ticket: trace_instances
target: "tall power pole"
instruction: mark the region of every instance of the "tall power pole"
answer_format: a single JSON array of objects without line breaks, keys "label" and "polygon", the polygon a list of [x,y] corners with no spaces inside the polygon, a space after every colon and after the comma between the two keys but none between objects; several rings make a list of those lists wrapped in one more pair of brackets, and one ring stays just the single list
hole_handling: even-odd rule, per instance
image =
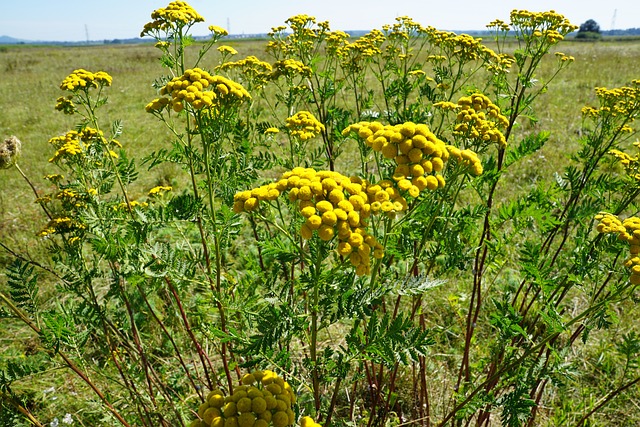
[{"label": "tall power pole", "polygon": [[612,31],[615,30],[615,24],[617,13],[617,9],[615,9],[613,15],[611,22],[610,30]]}]

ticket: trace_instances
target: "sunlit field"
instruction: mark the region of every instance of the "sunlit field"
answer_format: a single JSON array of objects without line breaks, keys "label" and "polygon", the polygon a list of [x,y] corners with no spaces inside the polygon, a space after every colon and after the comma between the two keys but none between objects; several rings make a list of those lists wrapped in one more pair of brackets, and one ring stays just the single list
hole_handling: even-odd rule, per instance
[{"label": "sunlit field", "polygon": [[[0,425],[169,426],[466,426],[638,426],[640,342],[636,285],[640,283],[639,148],[635,120],[640,109],[640,39],[581,42],[524,32],[528,16],[511,25],[517,35],[476,44],[419,27],[409,19],[361,41],[327,31],[308,17],[298,17],[268,40],[225,40],[222,29],[212,28],[214,43],[189,41],[186,26],[166,16],[174,38],[164,42],[165,27],[148,27],[159,44],[81,46],[0,46],[0,139],[14,135],[22,142],[20,157],[7,157],[0,181]],[[569,32],[556,15],[544,16],[547,27]],[[234,62],[255,55],[254,67]],[[91,73],[83,85],[79,68]]]}]

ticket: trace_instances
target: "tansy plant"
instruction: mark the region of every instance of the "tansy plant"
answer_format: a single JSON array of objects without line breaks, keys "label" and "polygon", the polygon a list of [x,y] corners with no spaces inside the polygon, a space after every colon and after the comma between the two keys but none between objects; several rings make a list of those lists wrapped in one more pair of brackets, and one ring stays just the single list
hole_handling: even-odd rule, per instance
[{"label": "tansy plant", "polygon": [[[59,365],[72,371],[106,413],[84,408],[77,414],[85,425],[243,426],[456,425],[534,425],[542,408],[564,409],[553,397],[582,366],[582,344],[594,339],[590,331],[613,324],[612,311],[632,298],[640,276],[640,232],[635,199],[640,191],[638,155],[626,153],[639,109],[638,82],[615,89],[596,88],[597,106],[584,107],[580,148],[556,178],[518,193],[510,191],[509,175],[547,143],[549,136],[520,126],[524,113],[532,118],[536,98],[554,87],[549,82],[575,59],[560,52],[548,55],[575,27],[556,12],[513,11],[509,20],[489,23],[496,40],[490,49],[475,37],[424,27],[406,16],[356,39],[308,15],[296,15],[270,33],[263,58],[242,55],[242,44],[216,46],[227,31],[212,25],[210,39],[196,42],[188,32],[205,18],[181,0],[153,12],[141,35],[153,38],[164,68],[146,102],[146,111],[163,126],[171,143],[142,160],[152,169],[167,162],[182,168],[184,179],[139,189],[135,164],[125,153],[120,121],[104,128],[98,114],[114,81],[107,71],[76,70],[63,80],[55,109],[78,118],[78,127],[51,138],[51,162],[60,172],[45,176],[50,192],[35,192],[44,215],[35,235],[51,249],[50,259],[38,260],[2,244],[15,261],[7,267],[8,291],[0,293],[7,312],[39,335],[44,357],[0,365],[1,403],[38,426],[42,424],[14,385]],[[621,385],[597,403],[586,403],[570,414],[579,425],[638,381],[628,368],[619,379]],[[10,137],[0,147],[0,167],[18,167],[19,140]],[[554,65],[550,80],[539,82],[537,72],[545,60]],[[39,290],[44,284],[54,286],[57,298],[43,302]],[[633,357],[633,335],[626,335],[620,347],[627,358]]]}]

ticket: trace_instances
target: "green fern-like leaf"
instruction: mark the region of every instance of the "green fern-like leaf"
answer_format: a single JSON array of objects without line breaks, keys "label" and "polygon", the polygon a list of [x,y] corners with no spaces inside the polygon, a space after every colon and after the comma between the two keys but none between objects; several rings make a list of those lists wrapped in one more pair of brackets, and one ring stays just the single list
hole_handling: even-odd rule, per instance
[{"label": "green fern-like leaf", "polygon": [[38,275],[34,273],[34,267],[28,263],[17,259],[7,268],[7,274],[9,290],[9,294],[18,307],[33,315],[37,312],[38,306],[37,295],[38,289],[37,285],[38,279]]}]

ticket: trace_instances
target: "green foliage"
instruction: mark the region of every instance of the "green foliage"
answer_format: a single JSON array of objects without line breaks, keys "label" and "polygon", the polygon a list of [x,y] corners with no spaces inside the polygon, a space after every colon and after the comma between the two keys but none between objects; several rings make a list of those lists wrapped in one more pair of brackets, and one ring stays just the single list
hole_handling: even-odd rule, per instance
[{"label": "green foliage", "polygon": [[[57,109],[75,114],[76,129],[53,139],[53,162],[62,174],[48,177],[51,193],[39,198],[44,224],[40,235],[50,252],[38,261],[2,245],[10,256],[2,320],[19,320],[39,337],[40,353],[53,357],[87,388],[104,409],[103,425],[212,425],[192,418],[213,388],[232,395],[247,367],[276,371],[286,378],[300,396],[297,415],[312,414],[326,425],[379,425],[426,420],[426,425],[475,424],[534,425],[544,406],[563,406],[552,398],[582,372],[582,354],[604,328],[614,329],[617,311],[633,300],[640,275],[640,225],[616,217],[636,212],[638,157],[625,153],[638,111],[638,81],[617,89],[596,89],[597,106],[584,108],[578,151],[564,150],[570,162],[557,169],[555,179],[514,188],[511,180],[527,162],[544,155],[554,134],[539,130],[534,112],[536,99],[554,90],[550,81],[574,60],[559,52],[546,82],[537,75],[548,54],[574,27],[556,12],[513,11],[509,25],[495,20],[495,50],[483,45],[479,39],[424,27],[405,16],[356,40],[304,14],[293,17],[270,33],[266,51],[271,63],[251,57],[232,62],[229,48],[219,48],[219,67],[202,69],[225,31],[213,26],[211,39],[198,44],[187,31],[202,18],[186,4],[174,4],[185,16],[158,10],[143,32],[156,38],[163,74],[154,81],[156,96],[145,109],[165,129],[164,144],[143,159],[149,169],[142,174],[117,139],[128,137],[120,120],[101,131],[111,75],[77,70],[66,79]],[[28,356],[25,363],[10,362],[0,367],[2,404],[30,419],[13,386],[45,372]],[[606,371],[628,385],[637,374],[639,345],[633,329],[616,340],[616,361]],[[174,166],[183,173],[177,181],[137,186],[147,173]],[[580,407],[586,419],[626,388],[610,389],[603,401]],[[45,274],[57,296],[44,301],[40,287]],[[622,268],[626,244],[629,248],[630,279]],[[98,424],[89,414],[83,423]]]},{"label": "green foliage", "polygon": [[34,273],[34,266],[17,259],[6,269],[7,280],[7,284],[11,298],[19,308],[32,315],[38,314],[38,275]]}]

